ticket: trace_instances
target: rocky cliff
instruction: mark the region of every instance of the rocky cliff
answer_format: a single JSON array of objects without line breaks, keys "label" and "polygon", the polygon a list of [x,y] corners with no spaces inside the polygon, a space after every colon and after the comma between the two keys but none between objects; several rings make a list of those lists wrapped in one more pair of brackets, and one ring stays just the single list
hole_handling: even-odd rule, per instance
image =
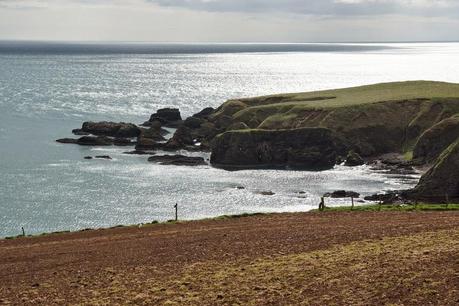
[{"label": "rocky cliff", "polygon": [[345,154],[346,148],[343,144],[340,139],[335,136],[332,131],[322,128],[301,128],[303,129],[279,130],[254,130],[230,131],[217,136],[213,144],[211,162],[213,166],[230,169],[263,168],[290,167],[289,168],[313,170],[322,170],[331,168],[336,164],[337,158],[340,154]]},{"label": "rocky cliff", "polygon": [[425,175],[423,175],[419,183],[413,193],[413,197],[419,200],[429,202],[450,202],[459,200],[459,136],[455,141],[441,153],[436,162]]}]

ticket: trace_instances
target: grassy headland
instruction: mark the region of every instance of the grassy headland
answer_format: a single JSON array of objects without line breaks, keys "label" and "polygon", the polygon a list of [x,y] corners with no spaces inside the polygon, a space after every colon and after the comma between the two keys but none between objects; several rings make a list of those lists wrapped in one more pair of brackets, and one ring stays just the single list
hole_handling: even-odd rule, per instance
[{"label": "grassy headland", "polygon": [[[359,152],[364,155],[369,155],[393,151],[404,152],[412,150],[418,137],[424,131],[439,121],[459,113],[459,84],[422,81],[388,83],[333,90],[303,93],[278,95],[227,101],[213,116],[230,116],[233,122],[241,122],[254,129],[288,129],[304,127],[318,127],[329,128],[354,142]],[[385,134],[387,139],[380,144],[381,134]]]},{"label": "grassy headland", "polygon": [[[231,100],[224,103],[211,114],[205,124],[217,126],[220,134],[213,134],[202,142],[213,143],[211,162],[215,166],[226,168],[283,166],[313,169],[328,168],[342,160],[352,151],[365,158],[374,158],[389,153],[400,154],[417,165],[441,167],[441,171],[430,172],[422,182],[427,182],[422,189],[418,189],[420,199],[433,202],[459,198],[458,176],[447,173],[459,173],[459,158],[452,146],[459,140],[459,84],[424,81],[411,81],[379,84],[341,89],[302,93],[277,95]],[[313,129],[329,137],[314,137]]]}]

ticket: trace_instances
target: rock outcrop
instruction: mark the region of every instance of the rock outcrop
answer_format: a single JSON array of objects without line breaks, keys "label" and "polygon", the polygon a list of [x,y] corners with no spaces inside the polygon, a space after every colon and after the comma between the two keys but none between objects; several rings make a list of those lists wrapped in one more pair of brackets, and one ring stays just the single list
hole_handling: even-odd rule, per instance
[{"label": "rock outcrop", "polygon": [[152,114],[148,122],[145,122],[144,125],[148,126],[152,124],[152,123],[156,121],[160,122],[163,126],[170,127],[175,127],[173,128],[180,126],[182,123],[182,118],[179,109],[173,108],[162,108],[164,109],[159,109],[156,113]]},{"label": "rock outcrop", "polygon": [[80,145],[95,146],[109,146],[113,145],[113,139],[110,138],[105,136],[84,136],[80,138],[79,138],[76,143]]},{"label": "rock outcrop", "polygon": [[339,198],[359,198],[360,196],[360,194],[356,192],[352,191],[338,190],[330,193],[326,193],[323,195],[324,197]]},{"label": "rock outcrop", "polygon": [[419,183],[410,195],[417,200],[433,203],[443,203],[449,201],[459,200],[459,137],[456,141],[443,151],[435,163],[426,174],[422,176]]},{"label": "rock outcrop", "polygon": [[114,144],[114,139],[104,136],[84,136],[78,139],[65,138],[56,140],[56,142],[68,144],[76,144],[86,146],[110,146]]},{"label": "rock outcrop", "polygon": [[100,136],[109,136],[117,138],[133,138],[139,136],[141,132],[139,128],[135,125],[131,123],[125,123],[123,122],[119,123],[103,121],[104,122],[84,122],[81,129],[73,130],[73,133],[79,135],[86,134],[90,134]]},{"label": "rock outcrop", "polygon": [[78,139],[70,138],[60,138],[62,139],[57,139],[56,142],[64,144],[77,144]]},{"label": "rock outcrop", "polygon": [[282,130],[252,130],[234,131],[226,132],[216,137],[212,145],[211,164],[216,167],[234,170],[240,169],[259,168],[279,168],[286,167],[298,169],[315,170],[321,170],[333,168],[336,163],[337,156],[345,151],[345,147],[342,143],[330,130],[321,128],[302,128],[304,129]]},{"label": "rock outcrop", "polygon": [[348,154],[345,161],[344,165],[352,167],[353,166],[359,166],[365,164],[365,162],[360,155],[355,152],[352,149]]},{"label": "rock outcrop", "polygon": [[399,192],[393,191],[390,192],[382,194],[372,194],[374,195],[364,197],[364,200],[367,201],[375,202],[379,202],[382,204],[387,204],[402,203],[407,202],[408,199],[407,199],[405,195],[406,191]]},{"label": "rock outcrop", "polygon": [[115,138],[104,136],[84,136],[77,139],[67,138],[58,139],[55,141],[59,143],[70,144],[75,144],[85,146],[113,146],[111,145],[120,146],[128,146],[135,145],[136,143],[127,138]]},{"label": "rock outcrop", "polygon": [[188,166],[194,166],[207,165],[203,157],[194,157],[179,155],[159,155],[157,156],[153,156],[149,158],[148,159],[149,162],[154,162],[158,163],[162,165],[167,165]]}]

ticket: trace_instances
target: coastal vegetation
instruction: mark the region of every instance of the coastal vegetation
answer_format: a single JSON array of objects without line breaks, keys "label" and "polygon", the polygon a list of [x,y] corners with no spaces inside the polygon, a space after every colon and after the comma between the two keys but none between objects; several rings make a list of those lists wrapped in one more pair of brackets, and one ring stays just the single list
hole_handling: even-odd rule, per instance
[{"label": "coastal vegetation", "polygon": [[[353,211],[360,212],[364,211],[368,212],[401,211],[407,212],[428,211],[459,211],[459,204],[421,204],[411,205],[402,204],[388,205],[370,204],[365,205],[351,206],[344,206],[334,207],[326,206],[324,211],[349,212]],[[313,211],[318,211],[317,209]]]}]

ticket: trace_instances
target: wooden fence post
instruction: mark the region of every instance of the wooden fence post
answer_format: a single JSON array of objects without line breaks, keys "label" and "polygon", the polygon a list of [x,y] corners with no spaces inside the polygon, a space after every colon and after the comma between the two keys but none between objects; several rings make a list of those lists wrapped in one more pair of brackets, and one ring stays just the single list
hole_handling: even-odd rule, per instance
[{"label": "wooden fence post", "polygon": [[178,204],[177,202],[174,206],[175,210],[175,221],[178,221]]},{"label": "wooden fence post", "polygon": [[23,226],[22,229],[22,236],[25,237],[25,230]]},{"label": "wooden fence post", "polygon": [[324,197],[321,197],[321,202],[319,204],[319,211],[323,211],[325,208],[325,206]]},{"label": "wooden fence post", "polygon": [[354,199],[355,198],[351,197],[352,204],[351,209],[352,211],[354,208]]}]

